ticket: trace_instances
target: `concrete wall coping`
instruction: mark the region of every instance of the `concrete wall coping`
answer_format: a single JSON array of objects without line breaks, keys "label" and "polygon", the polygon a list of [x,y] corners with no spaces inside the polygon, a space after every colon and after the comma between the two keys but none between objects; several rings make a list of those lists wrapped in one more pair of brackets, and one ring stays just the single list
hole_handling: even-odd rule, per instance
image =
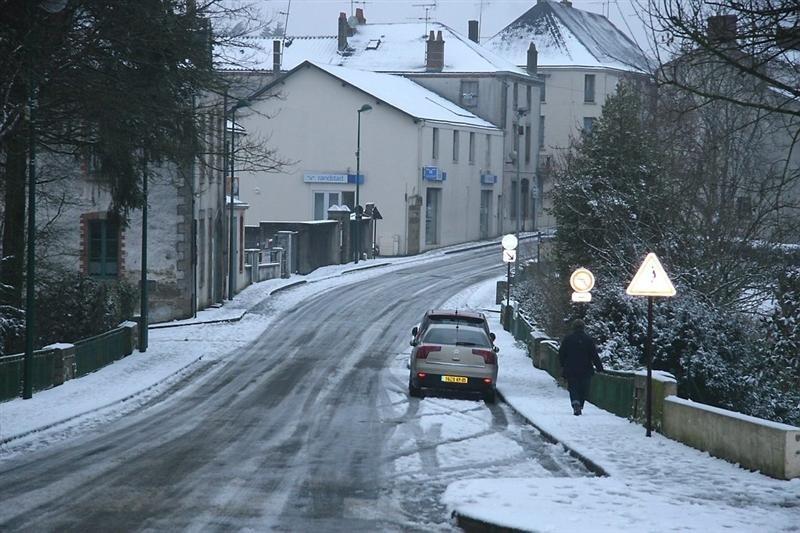
[{"label": "concrete wall coping", "polygon": [[[653,381],[665,383],[677,383],[677,381],[673,375],[668,372],[659,370],[652,370],[652,377]],[[636,370],[632,372],[635,375],[647,377],[647,370]]]},{"label": "concrete wall coping", "polygon": [[54,350],[67,350],[71,349],[75,347],[75,345],[70,343],[55,343],[48,345],[41,348],[41,351]]},{"label": "concrete wall coping", "polygon": [[670,402],[680,404],[700,410],[736,419],[761,426],[784,431],[800,431],[800,428],[786,424],[775,422],[729,410],[712,406],[673,396],[666,397],[664,402]]}]

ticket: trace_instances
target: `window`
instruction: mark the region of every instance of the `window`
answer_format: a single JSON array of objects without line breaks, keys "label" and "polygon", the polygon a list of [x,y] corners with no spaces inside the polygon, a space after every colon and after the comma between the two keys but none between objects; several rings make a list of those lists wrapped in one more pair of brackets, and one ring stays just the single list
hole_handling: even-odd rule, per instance
[{"label": "window", "polygon": [[589,103],[595,102],[595,75],[591,74],[587,74],[585,77],[584,98],[584,102]]},{"label": "window", "polygon": [[513,85],[513,108],[516,110],[518,107],[518,83],[515,82]]},{"label": "window", "polygon": [[469,163],[474,165],[475,159],[475,133],[470,131],[469,136]]},{"label": "window", "polygon": [[588,134],[592,132],[593,125],[595,118],[593,117],[584,117],[583,120],[583,130]]},{"label": "window", "polygon": [[538,144],[540,149],[544,148],[545,128],[545,116],[540,115],[539,120],[539,142]]},{"label": "window", "polygon": [[437,188],[428,188],[426,191],[426,222],[425,234],[426,244],[439,244],[439,221],[440,213],[441,189]]},{"label": "window", "polygon": [[478,81],[472,80],[461,80],[461,104],[465,107],[474,107],[478,105],[478,92],[479,86]]},{"label": "window", "polygon": [[546,83],[543,83],[540,88],[540,102],[546,102]]},{"label": "window", "polygon": [[531,132],[532,128],[530,126],[526,126],[525,131],[525,164],[529,164],[531,160]]},{"label": "window", "polygon": [[526,87],[526,97],[527,109],[530,110],[532,105],[532,86],[528,85]]},{"label": "window", "polygon": [[[198,263],[198,282],[200,288],[204,287],[205,275],[206,240],[206,227],[205,210],[200,210],[199,229],[196,230],[199,242],[198,245],[197,256],[199,260]],[[196,226],[199,221],[195,221]]]},{"label": "window", "polygon": [[433,128],[432,137],[432,159],[436,160],[439,156],[439,128]]},{"label": "window", "polygon": [[119,227],[117,223],[104,219],[94,219],[88,221],[89,230],[88,251],[88,275],[95,277],[105,277],[110,278],[117,277],[118,271],[119,239]]},{"label": "window", "polygon": [[355,210],[355,191],[342,191],[342,205],[346,205],[351,211]]},{"label": "window", "polygon": [[330,207],[334,205],[340,205],[338,192],[314,192],[314,220],[323,220],[327,219],[327,212]]},{"label": "window", "polygon": [[453,134],[453,161],[458,163],[459,155],[459,131],[454,129]]},{"label": "window", "polygon": [[518,193],[517,186],[517,180],[511,180],[511,193],[509,196],[510,204],[510,208],[509,210],[511,219],[515,219],[517,215],[517,197]]},{"label": "window", "polygon": [[491,166],[491,145],[492,137],[490,134],[486,134],[486,145],[485,164],[487,171]]}]

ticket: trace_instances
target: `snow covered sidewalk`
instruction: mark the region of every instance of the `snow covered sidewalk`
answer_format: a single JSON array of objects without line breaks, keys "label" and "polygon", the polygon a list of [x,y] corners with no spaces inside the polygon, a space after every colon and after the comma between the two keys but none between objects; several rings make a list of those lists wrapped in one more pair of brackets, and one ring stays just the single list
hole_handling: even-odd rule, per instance
[{"label": "snow covered sidewalk", "polygon": [[[541,430],[603,469],[609,476],[593,478],[549,478],[482,479],[457,482],[449,486],[443,497],[444,503],[459,515],[482,522],[523,530],[573,532],[648,531],[734,531],[739,532],[800,531],[800,479],[781,481],[748,471],[655,433],[648,439],[643,427],[587,404],[581,417],[572,414],[567,393],[547,372],[534,368],[525,351],[499,323],[499,313],[490,313],[489,320],[501,350],[498,389],[509,404]],[[499,309],[494,303],[494,283],[493,279],[475,293],[483,301],[470,300],[472,308]]]}]

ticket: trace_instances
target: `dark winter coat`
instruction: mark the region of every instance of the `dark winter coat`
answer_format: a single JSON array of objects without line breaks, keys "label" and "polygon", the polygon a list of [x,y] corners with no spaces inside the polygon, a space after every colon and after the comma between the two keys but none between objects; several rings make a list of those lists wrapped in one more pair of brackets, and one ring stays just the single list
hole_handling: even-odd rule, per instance
[{"label": "dark winter coat", "polygon": [[559,360],[563,371],[563,375],[566,379],[590,376],[594,373],[594,367],[599,371],[603,371],[602,363],[597,352],[594,340],[582,330],[578,330],[567,335],[560,344],[559,353]]}]

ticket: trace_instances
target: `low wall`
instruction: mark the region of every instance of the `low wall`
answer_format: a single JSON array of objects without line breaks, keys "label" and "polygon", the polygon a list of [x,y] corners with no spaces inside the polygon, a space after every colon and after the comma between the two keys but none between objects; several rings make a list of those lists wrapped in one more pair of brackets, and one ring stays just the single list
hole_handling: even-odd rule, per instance
[{"label": "low wall", "polygon": [[800,428],[769,421],[671,396],[664,400],[664,419],[662,431],[664,435],[721,458],[737,463],[746,468],[760,471],[769,476],[781,479],[789,479],[800,477]]},{"label": "low wall", "polygon": [[[677,397],[677,383],[673,377],[664,372],[653,371],[651,384],[653,393],[652,427],[668,437],[742,466],[781,479],[800,478],[800,428],[761,419],[683,399]],[[643,423],[646,417],[646,371],[609,371],[597,374],[592,378],[589,402],[616,415]],[[558,341],[537,335],[534,324],[515,310],[516,303],[512,300],[511,306],[507,306],[499,293],[501,301],[501,317],[504,328],[526,343],[534,366],[546,371],[558,381],[560,386],[565,387],[558,358]]]},{"label": "low wall", "polygon": [[297,266],[298,274],[307,274],[322,266],[339,264],[340,260],[339,225],[335,220],[321,220],[319,221],[298,222],[290,221],[268,221],[260,222],[258,227],[250,226],[246,228],[246,247],[251,248],[257,248],[264,249],[268,241],[273,238],[278,231],[292,231],[297,232],[296,242]]}]

